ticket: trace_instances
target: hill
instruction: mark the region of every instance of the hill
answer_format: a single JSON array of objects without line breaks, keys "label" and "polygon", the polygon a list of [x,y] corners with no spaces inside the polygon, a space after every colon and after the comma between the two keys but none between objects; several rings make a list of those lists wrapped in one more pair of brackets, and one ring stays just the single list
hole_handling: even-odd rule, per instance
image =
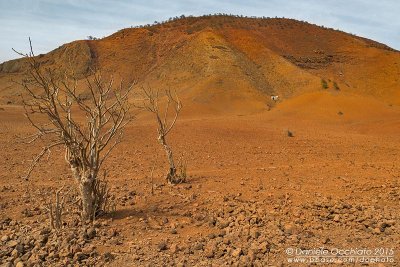
[{"label": "hill", "polygon": [[[127,80],[136,79],[139,84],[159,88],[174,88],[186,102],[190,102],[193,111],[203,111],[215,113],[235,113],[260,111],[268,109],[274,105],[269,95],[278,95],[282,100],[310,92],[325,90],[334,94],[347,94],[371,97],[390,105],[400,105],[400,53],[380,43],[336,30],[330,29],[291,19],[277,18],[246,18],[220,15],[216,16],[190,17],[177,19],[159,24],[121,30],[110,36],[97,40],[82,40],[63,45],[47,54],[38,56],[40,62],[48,67],[60,69],[73,69],[77,76],[82,78],[89,73],[90,68],[96,67],[107,73],[113,73],[120,78]],[[26,62],[22,59],[5,62],[0,65],[0,103],[18,103],[20,90],[12,81],[20,79],[26,70]],[[323,82],[329,88],[323,89]]]}]

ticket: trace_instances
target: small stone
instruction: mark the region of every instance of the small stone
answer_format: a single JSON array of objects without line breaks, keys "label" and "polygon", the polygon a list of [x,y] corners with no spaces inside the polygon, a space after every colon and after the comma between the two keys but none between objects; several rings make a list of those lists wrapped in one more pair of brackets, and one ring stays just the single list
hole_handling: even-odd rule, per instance
[{"label": "small stone", "polygon": [[248,257],[249,261],[253,262],[256,258],[256,252],[253,250],[249,250],[248,255]]},{"label": "small stone", "polygon": [[172,252],[173,254],[179,251],[179,249],[178,245],[174,243],[174,245],[173,243],[170,247],[171,254]]},{"label": "small stone", "polygon": [[16,265],[15,267],[23,267],[26,265],[21,261],[19,261]]},{"label": "small stone", "polygon": [[222,230],[218,232],[218,236],[222,237],[226,235],[226,231],[224,230]]},{"label": "small stone", "polygon": [[251,233],[251,237],[255,239],[256,239],[261,235],[259,231],[255,230],[252,230]]},{"label": "small stone", "polygon": [[391,226],[395,225],[396,221],[394,220],[386,220],[385,224],[386,222],[387,226],[391,227],[389,226]]},{"label": "small stone", "polygon": [[333,219],[333,221],[338,222],[340,221],[340,217],[339,214],[336,214]]},{"label": "small stone", "polygon": [[382,231],[378,228],[374,228],[373,231],[374,234],[380,234],[381,232]]},{"label": "small stone", "polygon": [[390,226],[390,225],[385,222],[382,222],[378,224],[378,228],[379,228],[381,232],[384,232],[386,228]]},{"label": "small stone", "polygon": [[29,263],[34,264],[38,262],[40,260],[38,255],[36,254],[32,254],[29,258],[29,260],[28,258]]},{"label": "small stone", "polygon": [[217,249],[217,243],[216,241],[212,241],[210,242],[206,245],[206,246],[204,250],[205,254],[206,257],[209,258],[213,258],[215,254],[215,252]]},{"label": "small stone", "polygon": [[118,232],[114,229],[109,229],[108,232],[108,236],[113,237],[118,235]]},{"label": "small stone", "polygon": [[9,240],[9,236],[5,235],[1,237],[1,241],[3,242],[7,242]]},{"label": "small stone", "polygon": [[213,239],[217,236],[213,233],[209,233],[211,234],[208,234],[208,238],[211,239]]},{"label": "small stone", "polygon": [[222,241],[225,245],[229,245],[231,243],[231,239],[228,237],[224,237]]},{"label": "small stone", "polygon": [[111,261],[115,259],[115,256],[109,252],[106,252],[103,256],[105,261],[107,262]]},{"label": "small stone", "polygon": [[91,227],[87,229],[86,232],[87,235],[89,239],[91,239],[95,237],[96,235],[96,229],[93,227]]},{"label": "small stone", "polygon": [[331,238],[324,238],[322,242],[324,244],[329,244],[331,240],[329,239]]},{"label": "small stone", "polygon": [[23,254],[25,252],[24,245],[23,244],[19,244],[15,246],[15,249],[21,254]]},{"label": "small stone", "polygon": [[204,254],[207,258],[213,258],[215,253],[213,250],[206,250]]},{"label": "small stone", "polygon": [[44,261],[45,259],[48,255],[49,254],[45,251],[41,251],[39,255],[39,258]]},{"label": "small stone", "polygon": [[201,243],[196,243],[193,247],[194,250],[203,250],[204,245]]},{"label": "small stone", "polygon": [[133,261],[137,261],[140,260],[140,256],[136,254],[132,254],[131,257],[131,258]]},{"label": "small stone", "polygon": [[42,234],[37,238],[37,242],[44,244],[47,243],[48,239],[48,234]]},{"label": "small stone", "polygon": [[64,249],[60,251],[60,256],[63,258],[72,258],[73,253],[71,252],[67,249]]},{"label": "small stone", "polygon": [[89,255],[90,254],[95,250],[95,246],[93,245],[88,245],[90,246],[85,246],[82,250],[82,252]]},{"label": "small stone", "polygon": [[27,261],[31,256],[32,255],[31,252],[28,252],[24,254],[21,258],[22,261]]},{"label": "small stone", "polygon": [[385,229],[384,233],[388,235],[389,235],[393,234],[393,230],[390,228],[385,228]]},{"label": "small stone", "polygon": [[214,217],[210,217],[212,218],[209,218],[208,223],[210,227],[211,227],[215,226],[216,222],[216,219]]},{"label": "small stone", "polygon": [[219,228],[222,229],[223,229],[229,226],[229,221],[227,220],[220,220],[219,223]]},{"label": "small stone", "polygon": [[264,242],[260,244],[259,243],[258,249],[259,249],[261,253],[265,253],[270,251],[271,247],[271,246],[268,242]]},{"label": "small stone", "polygon": [[123,244],[121,240],[117,239],[113,239],[108,242],[110,245],[119,245]]},{"label": "small stone", "polygon": [[165,241],[161,241],[157,246],[158,250],[161,251],[166,250],[167,249],[167,245]]},{"label": "small stone", "polygon": [[19,257],[19,253],[18,250],[14,249],[11,253],[11,255],[14,259]]},{"label": "small stone", "polygon": [[173,234],[177,234],[177,230],[174,228],[172,229],[171,229],[170,233]]},{"label": "small stone", "polygon": [[79,261],[81,261],[89,257],[85,254],[81,252],[77,252],[74,256],[74,260]]},{"label": "small stone", "polygon": [[47,235],[51,233],[51,229],[49,228],[45,228],[40,231],[40,235]]},{"label": "small stone", "polygon": [[53,259],[55,254],[52,250],[52,253],[51,251],[47,257],[49,259]]},{"label": "small stone", "polygon": [[286,223],[283,227],[283,230],[285,234],[289,235],[293,233],[294,229],[294,225],[290,223],[287,224]]},{"label": "small stone", "polygon": [[232,251],[231,256],[234,257],[239,257],[243,253],[241,248],[236,248],[236,249]]},{"label": "small stone", "polygon": [[13,248],[17,246],[18,244],[18,242],[14,240],[12,240],[8,242],[7,245],[8,247]]}]

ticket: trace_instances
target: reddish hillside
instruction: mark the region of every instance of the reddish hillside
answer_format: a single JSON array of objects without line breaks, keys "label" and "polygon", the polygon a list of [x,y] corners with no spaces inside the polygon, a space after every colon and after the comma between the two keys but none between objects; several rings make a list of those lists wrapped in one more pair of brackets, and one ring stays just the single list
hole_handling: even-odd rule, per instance
[{"label": "reddish hillside", "polygon": [[[269,95],[279,95],[281,100],[309,92],[323,90],[321,83],[322,79],[326,81],[329,92],[336,93],[372,96],[388,104],[400,105],[400,53],[382,44],[336,30],[328,29],[307,23],[289,19],[258,19],[223,16],[208,16],[197,18],[184,18],[152,26],[125,29],[100,40],[78,41],[67,44],[45,55],[40,55],[40,61],[52,68],[73,68],[75,73],[82,77],[86,75],[91,67],[97,67],[108,73],[114,73],[125,79],[137,78],[140,85],[175,88],[183,98],[190,102],[194,110],[198,109],[219,112],[252,112],[266,109],[271,105]],[[17,102],[20,91],[10,80],[20,78],[26,68],[23,60],[14,60],[0,64],[0,102]]]}]

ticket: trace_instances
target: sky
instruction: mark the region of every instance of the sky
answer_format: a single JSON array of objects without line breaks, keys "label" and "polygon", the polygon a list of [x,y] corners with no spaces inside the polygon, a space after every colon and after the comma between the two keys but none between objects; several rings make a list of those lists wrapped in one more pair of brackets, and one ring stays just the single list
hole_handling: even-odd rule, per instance
[{"label": "sky", "polygon": [[386,44],[400,51],[400,0],[249,0],[177,0],[173,1],[151,0],[53,0],[0,0],[0,62],[20,57],[12,49],[22,52],[28,52],[29,48],[28,37],[31,37],[35,54],[46,53],[60,46],[65,43],[80,39],[85,39],[89,36],[100,37],[107,36],[123,28],[165,20],[169,18],[182,15],[201,15],[213,13],[225,13],[239,15],[293,18],[359,35]]}]

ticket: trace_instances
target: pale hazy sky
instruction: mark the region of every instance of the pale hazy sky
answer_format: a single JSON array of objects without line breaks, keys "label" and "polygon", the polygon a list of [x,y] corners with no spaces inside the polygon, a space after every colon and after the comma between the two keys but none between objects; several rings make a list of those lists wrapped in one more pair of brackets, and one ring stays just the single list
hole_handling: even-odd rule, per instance
[{"label": "pale hazy sky", "polygon": [[135,25],[151,23],[155,21],[160,21],[183,14],[188,15],[200,15],[214,13],[228,13],[251,16],[261,16],[294,18],[352,33],[384,43],[400,51],[400,0],[280,0],[219,0],[186,0],[164,1],[148,0],[144,1],[130,0],[0,0],[0,62],[18,57],[11,49],[14,48],[27,53],[28,48],[28,36],[33,40],[35,53],[46,53],[65,43],[80,39],[85,39],[90,35],[97,37],[107,36],[121,29]]}]

